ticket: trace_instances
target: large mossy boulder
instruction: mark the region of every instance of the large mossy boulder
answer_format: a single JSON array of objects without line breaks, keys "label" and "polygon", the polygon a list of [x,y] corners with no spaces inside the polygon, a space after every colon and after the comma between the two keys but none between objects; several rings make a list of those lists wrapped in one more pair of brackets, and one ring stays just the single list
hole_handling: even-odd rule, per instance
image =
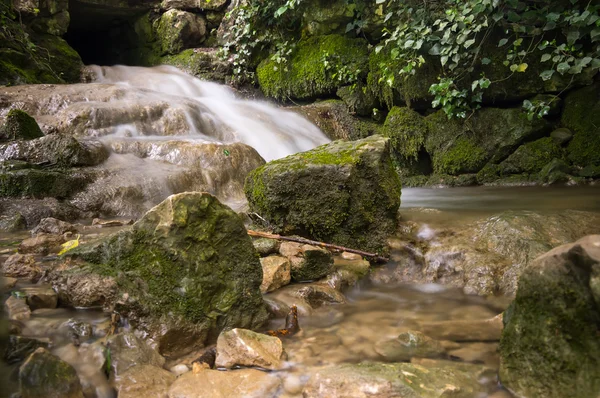
[{"label": "large mossy boulder", "polygon": [[594,165],[600,166],[600,82],[596,84],[574,91],[565,98],[563,111],[561,119],[562,124],[575,133],[567,148],[568,152],[568,157],[575,165],[583,167]]},{"label": "large mossy boulder", "polygon": [[206,20],[202,16],[194,14],[190,12],[171,9],[162,15],[156,24],[156,33],[160,43],[161,49],[164,54],[176,54],[185,49],[198,46],[205,39],[206,31]]},{"label": "large mossy boulder", "polygon": [[[214,341],[222,329],[235,327],[258,328],[267,318],[259,288],[262,281],[262,269],[259,259],[240,217],[232,210],[207,193],[189,192],[171,196],[148,212],[132,227],[95,244],[83,245],[71,255],[80,259],[82,263],[66,270],[58,269],[50,278],[59,295],[67,297],[75,295],[81,301],[82,292],[94,297],[95,303],[117,311],[128,318],[133,327],[146,331],[157,340],[160,353],[167,356],[177,355],[191,351],[209,341]],[[93,289],[84,281],[108,278],[107,282],[95,284]]]},{"label": "large mossy boulder", "polygon": [[390,158],[388,140],[380,136],[373,136],[357,141],[338,141],[321,146],[313,150],[270,162],[250,173],[246,181],[245,189],[251,210],[259,214],[271,223],[276,230],[285,234],[297,234],[318,240],[370,251],[384,250],[386,238],[396,231],[401,185]]},{"label": "large mossy boulder", "polygon": [[292,98],[301,99],[307,99],[334,94],[337,88],[346,85],[355,83],[367,74],[368,66],[368,42],[362,38],[354,39],[334,34],[325,36],[311,37],[300,41],[287,64],[280,64],[269,58],[265,60],[258,66],[257,73],[258,81],[263,92],[268,96],[280,99]]},{"label": "large mossy boulder", "polygon": [[550,162],[555,158],[560,159],[564,157],[562,148],[554,141],[552,137],[545,137],[538,140],[522,145],[513,153],[499,165],[499,171],[503,174],[536,173],[540,171]]},{"label": "large mossy boulder", "polygon": [[560,246],[536,259],[521,275],[516,298],[504,315],[505,324],[500,345],[501,362],[500,371],[501,382],[518,397],[570,397],[593,398],[600,396],[600,340],[597,335],[600,322],[600,235],[591,235],[571,244]]},{"label": "large mossy boulder", "polygon": [[83,398],[84,396],[78,375],[73,367],[52,354],[44,348],[38,348],[25,362],[20,368],[19,373],[20,397],[25,398]]},{"label": "large mossy boulder", "polygon": [[345,34],[348,23],[354,22],[354,7],[344,0],[309,0],[302,6],[305,10],[302,17],[302,26],[304,31],[312,36],[325,35],[333,33]]}]

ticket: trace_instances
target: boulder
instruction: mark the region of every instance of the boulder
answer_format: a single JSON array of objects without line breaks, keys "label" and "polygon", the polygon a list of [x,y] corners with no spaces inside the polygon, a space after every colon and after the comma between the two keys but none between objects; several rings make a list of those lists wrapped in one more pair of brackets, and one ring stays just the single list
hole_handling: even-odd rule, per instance
[{"label": "boulder", "polygon": [[302,16],[302,27],[308,34],[314,36],[325,35],[333,33],[343,34],[347,32],[347,25],[354,21],[354,9],[350,7],[344,0],[308,0],[303,8],[305,10]]},{"label": "boulder", "polygon": [[229,368],[236,366],[254,366],[270,370],[280,369],[282,365],[282,358],[284,354],[283,346],[281,340],[277,337],[270,336],[253,332],[249,330],[237,328],[221,333],[217,341],[217,354],[215,364],[216,367]]},{"label": "boulder", "polygon": [[44,136],[39,126],[34,118],[24,111],[19,109],[11,109],[6,116],[4,124],[0,130],[0,139],[15,140],[30,140]]},{"label": "boulder", "polygon": [[253,239],[253,245],[258,254],[262,256],[267,256],[271,254],[275,254],[278,252],[280,245],[279,241],[272,239],[263,238]]},{"label": "boulder", "polygon": [[397,224],[397,213],[400,203],[400,182],[390,160],[388,141],[380,136],[374,136],[359,141],[347,142],[339,141],[319,147],[313,150],[268,163],[250,173],[246,181],[245,189],[251,210],[259,214],[271,223],[277,231],[286,234],[298,234],[316,240],[369,251],[384,251],[388,235],[394,234]]},{"label": "boulder", "polygon": [[[90,245],[81,245],[67,255],[86,261],[81,266],[76,264],[65,270],[58,268],[49,278],[59,293],[69,301],[80,298],[85,291],[86,281],[91,279],[98,288],[91,296],[108,309],[115,309],[128,318],[132,326],[147,332],[156,339],[159,351],[166,356],[183,355],[213,339],[225,328],[239,327],[256,328],[264,322],[267,316],[259,289],[262,279],[262,268],[240,216],[208,193],[189,192],[171,196],[151,210],[131,227]],[[69,286],[74,283],[83,288],[74,290]],[[103,279],[111,282],[109,286],[102,286]]]},{"label": "boulder", "polygon": [[377,110],[379,104],[372,92],[362,85],[353,85],[351,86],[347,86],[341,87],[337,90],[336,94],[346,105],[351,114],[361,116],[372,116]]},{"label": "boulder", "polygon": [[138,365],[132,367],[115,379],[115,383],[117,392],[120,398],[162,398],[167,397],[169,388],[175,380],[177,376],[170,372],[157,366],[147,365]]},{"label": "boulder", "polygon": [[333,262],[333,256],[328,250],[310,245],[302,245],[289,242],[283,242],[280,248],[280,253],[288,258],[291,264],[291,276],[295,281],[302,282],[316,280],[326,276],[332,270]]},{"label": "boulder", "polygon": [[91,179],[87,173],[79,173],[69,170],[44,170],[32,168],[12,171],[0,171],[0,198],[35,198],[33,199],[52,198],[65,199],[82,190]]},{"label": "boulder", "polygon": [[562,125],[574,132],[573,138],[569,143],[567,147],[568,155],[569,160],[575,165],[583,167],[590,165],[600,166],[600,82],[572,92],[567,95],[564,101],[564,106],[561,118]]},{"label": "boulder", "polygon": [[190,48],[173,55],[166,55],[161,58],[161,64],[174,66],[181,70],[199,78],[203,80],[223,82],[226,82],[232,74],[232,64],[220,58],[215,48]]},{"label": "boulder", "polygon": [[[288,67],[284,68],[269,58],[265,59],[257,68],[257,76],[260,87],[266,96],[282,99],[288,98],[307,99],[325,96],[335,93],[336,88],[357,82],[366,75],[368,67],[368,42],[364,39],[351,39],[341,35],[331,35],[306,38],[298,43],[288,63]],[[333,78],[333,73],[338,73],[338,78]],[[342,69],[346,73],[339,73]]]},{"label": "boulder", "polygon": [[110,351],[110,361],[111,375],[116,378],[120,377],[131,368],[141,365],[147,365],[162,368],[166,360],[155,350],[151,347],[143,340],[132,333],[122,333],[109,337],[107,345]]},{"label": "boulder", "polygon": [[27,229],[27,222],[21,213],[16,213],[16,214],[0,216],[0,231],[5,232],[15,232],[21,230]]},{"label": "boulder", "polygon": [[4,276],[27,279],[33,282],[37,282],[43,272],[36,262],[34,256],[29,254],[23,255],[24,254],[15,253],[5,260],[0,269]]},{"label": "boulder", "polygon": [[397,337],[393,339],[381,340],[375,344],[375,351],[388,361],[393,362],[407,361],[414,357],[425,358],[432,358],[444,356],[446,351],[440,342],[433,339],[418,331],[408,331],[402,333]]},{"label": "boulder", "polygon": [[52,217],[48,217],[41,220],[40,223],[30,232],[34,235],[43,234],[47,234],[62,235],[68,232],[72,232],[73,233],[77,232],[77,227],[74,225],[57,219]]},{"label": "boulder", "polygon": [[34,311],[40,308],[56,308],[58,303],[58,298],[57,293],[53,290],[51,286],[47,285],[34,285],[36,286],[31,286],[20,288],[19,292],[23,294],[26,298],[27,303],[31,310]]},{"label": "boulder", "polygon": [[51,252],[56,253],[60,251],[60,245],[67,240],[61,235],[44,234],[40,234],[34,237],[28,238],[22,241],[18,249],[20,254],[40,254],[45,255]]},{"label": "boulder", "polygon": [[291,277],[290,272],[291,268],[290,262],[287,258],[279,256],[270,256],[261,258],[261,264],[263,272],[263,281],[260,288],[261,293],[266,293],[277,289],[290,283]]},{"label": "boulder", "polygon": [[562,146],[567,144],[573,137],[573,132],[567,128],[558,128],[551,132],[550,136],[554,141],[557,144]]},{"label": "boulder", "polygon": [[196,47],[204,40],[206,33],[206,20],[200,15],[189,12],[176,9],[171,9],[164,13],[157,22],[157,35],[160,42],[163,53],[172,54],[176,54],[185,49],[192,47]]},{"label": "boulder", "polygon": [[198,373],[188,372],[179,377],[173,384],[169,390],[168,398],[228,398],[232,397],[261,398],[275,396],[281,385],[281,380],[277,377],[268,373],[253,369],[240,369],[242,370],[229,371],[205,370]]},{"label": "boulder", "polygon": [[501,363],[500,368],[501,383],[518,396],[563,397],[567,396],[596,397],[600,394],[600,341],[598,337],[598,326],[600,322],[600,235],[590,235],[570,244],[562,245],[535,259],[521,274],[515,299],[505,314],[504,321],[505,325],[500,344]]},{"label": "boulder", "polygon": [[314,369],[303,391],[303,397],[309,398],[326,397],[336,397],[359,398],[371,396],[384,397],[408,397],[439,398],[449,396],[461,398],[470,398],[486,392],[486,387],[479,383],[478,379],[485,373],[485,368],[477,365],[446,363],[427,366],[405,363],[388,364],[364,362],[357,364],[346,364]]},{"label": "boulder", "polygon": [[20,368],[19,373],[19,377],[20,393],[23,398],[37,398],[41,397],[54,398],[82,398],[84,397],[81,385],[79,379],[75,370],[72,366],[53,355],[44,348],[38,348],[26,361]]},{"label": "boulder", "polygon": [[14,295],[11,295],[4,304],[4,307],[9,320],[14,320],[21,321],[28,320],[31,316],[31,311],[24,297],[18,297]]}]

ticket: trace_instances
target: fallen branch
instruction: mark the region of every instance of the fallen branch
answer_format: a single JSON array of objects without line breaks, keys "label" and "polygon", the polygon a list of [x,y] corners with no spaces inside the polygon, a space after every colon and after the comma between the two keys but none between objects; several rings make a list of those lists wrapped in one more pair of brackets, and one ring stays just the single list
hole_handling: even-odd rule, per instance
[{"label": "fallen branch", "polygon": [[305,244],[322,247],[335,250],[348,252],[361,255],[362,256],[377,262],[382,263],[389,261],[389,259],[376,254],[332,244],[311,240],[299,237],[290,237],[258,231],[248,230],[248,235],[255,237],[261,237],[276,240],[282,240]]}]

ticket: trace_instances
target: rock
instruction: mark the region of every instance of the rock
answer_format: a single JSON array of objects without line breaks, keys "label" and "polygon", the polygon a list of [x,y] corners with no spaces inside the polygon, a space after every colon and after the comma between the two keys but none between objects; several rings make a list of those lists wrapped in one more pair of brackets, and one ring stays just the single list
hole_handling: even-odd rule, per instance
[{"label": "rock", "polygon": [[187,365],[183,364],[179,364],[170,368],[169,371],[178,377],[179,376],[190,371],[189,367]]},{"label": "rock", "polygon": [[58,298],[57,293],[53,290],[51,286],[47,285],[35,285],[37,286],[25,287],[18,290],[26,297],[27,304],[33,312],[34,310],[41,308],[56,308],[58,303]]},{"label": "rock", "polygon": [[289,260],[287,258],[279,256],[269,256],[267,257],[261,258],[261,263],[263,271],[263,280],[260,289],[263,294],[277,289],[290,283],[291,277],[290,272],[291,268]]},{"label": "rock", "polygon": [[42,272],[35,260],[34,256],[29,254],[23,255],[24,254],[15,253],[6,259],[4,263],[2,264],[1,269],[4,276],[27,279],[30,281],[35,282],[40,278]]},{"label": "rock", "polygon": [[333,260],[332,254],[328,250],[310,245],[302,245],[298,256],[290,256],[291,266],[291,276],[296,281],[303,282],[315,280],[319,279],[325,276],[332,270]]},{"label": "rock", "polygon": [[600,165],[598,166],[591,165],[584,167],[578,174],[582,177],[589,178],[593,178],[595,179],[600,178]]},{"label": "rock", "polygon": [[310,284],[300,284],[291,286],[288,291],[291,294],[296,297],[304,300],[314,309],[318,308],[324,305],[345,304],[346,300],[345,296],[333,288],[326,284],[318,283],[314,283]]},{"label": "rock", "polygon": [[550,135],[550,136],[554,141],[557,145],[563,146],[569,142],[573,137],[573,132],[567,128],[558,128],[553,131]]},{"label": "rock", "polygon": [[57,219],[52,217],[48,217],[41,220],[39,224],[31,231],[32,235],[47,234],[62,235],[68,232],[76,233],[78,228],[74,225]]},{"label": "rock", "polygon": [[554,158],[547,164],[544,167],[539,174],[539,180],[544,183],[549,184],[561,183],[569,181],[569,175],[572,171],[572,167],[567,164],[564,160]]},{"label": "rock", "polygon": [[174,66],[183,71],[204,80],[223,82],[227,82],[232,73],[232,64],[220,58],[217,53],[217,50],[213,48],[195,48],[185,50],[177,54],[164,56],[161,59],[161,63]]},{"label": "rock", "polygon": [[107,148],[99,141],[90,139],[77,140],[76,138],[63,134],[52,134],[37,139],[26,141],[18,141],[0,145],[0,159],[5,161],[8,160],[18,160],[27,161],[34,164],[41,164],[64,168],[70,167],[93,166],[98,165],[107,159],[109,155]]},{"label": "rock", "polygon": [[263,257],[268,255],[278,253],[280,245],[279,241],[272,239],[263,238],[253,239],[253,245],[256,251]]},{"label": "rock", "polygon": [[19,252],[23,254],[39,254],[46,255],[51,252],[56,252],[60,251],[60,245],[67,240],[61,235],[40,234],[34,237],[25,239],[19,246]]},{"label": "rock", "polygon": [[282,342],[279,338],[253,332],[249,330],[236,328],[229,331],[223,332],[219,335],[217,342],[217,353],[215,366],[219,368],[231,368],[235,366],[254,366],[270,370],[280,369],[282,365],[281,361],[284,354]]},{"label": "rock", "polygon": [[522,145],[506,159],[499,164],[499,169],[502,174],[537,173],[549,162],[555,158],[559,159],[563,157],[563,151],[553,138],[549,137],[545,137],[535,141]]},{"label": "rock", "polygon": [[273,297],[267,296],[262,297],[267,310],[271,317],[280,318],[284,318],[290,311],[290,307],[284,302]]},{"label": "rock", "polygon": [[344,260],[351,261],[355,261],[362,260],[362,256],[358,254],[347,252],[345,251],[341,253],[341,258]]},{"label": "rock", "polygon": [[270,374],[253,369],[240,369],[242,370],[226,371],[207,370],[197,373],[189,372],[179,377],[171,387],[169,391],[168,398],[228,398],[232,397],[261,398],[273,396],[276,394],[281,385],[280,379]]},{"label": "rock", "polygon": [[573,91],[567,95],[564,101],[564,106],[561,118],[562,125],[575,133],[567,148],[568,156],[569,160],[575,165],[583,167],[590,165],[600,165],[600,98],[598,94],[600,87],[599,82],[587,87]]},{"label": "rock", "polygon": [[79,379],[75,370],[72,366],[53,355],[44,348],[38,348],[26,361],[20,368],[19,373],[19,381],[21,396],[24,398],[35,398],[39,397],[58,398],[82,398],[84,397]]},{"label": "rock", "polygon": [[6,291],[11,289],[15,286],[18,281],[18,279],[10,277],[5,277],[1,279],[0,280],[0,290]]},{"label": "rock", "polygon": [[311,104],[291,107],[289,109],[299,113],[318,127],[332,140],[344,139],[349,140],[356,140],[380,133],[381,126],[372,121],[353,117],[350,113],[347,107],[342,101],[332,100],[315,102]]},{"label": "rock", "polygon": [[5,232],[14,232],[26,229],[27,227],[26,219],[19,213],[11,215],[6,215],[0,216],[0,231]]},{"label": "rock", "polygon": [[176,375],[159,367],[148,365],[138,365],[132,367],[115,379],[116,389],[119,397],[124,398],[162,398],[167,397],[168,391],[170,387],[176,379]]},{"label": "rock", "polygon": [[163,53],[175,54],[187,48],[198,46],[204,40],[206,33],[206,21],[201,15],[197,15],[190,12],[174,9],[170,9],[160,17],[157,23],[157,35],[159,39]]},{"label": "rock", "polygon": [[110,350],[110,360],[111,373],[116,379],[120,377],[128,370],[140,365],[147,365],[162,368],[166,360],[155,350],[151,347],[143,340],[132,333],[121,333],[108,338],[107,345]]},{"label": "rock", "polygon": [[160,5],[162,9],[191,9],[214,10],[218,10],[223,8],[229,0],[162,0]]},{"label": "rock", "polygon": [[512,295],[516,294],[518,277],[525,268],[533,259],[555,247],[578,239],[585,235],[599,232],[600,218],[596,213],[566,210],[559,213],[542,214],[530,211],[508,211],[492,217],[478,224],[477,229],[474,234],[477,247],[483,250],[494,252],[505,258],[509,263],[500,274],[499,283],[499,290],[506,295]]},{"label": "rock", "polygon": [[392,362],[407,361],[414,357],[427,358],[432,358],[444,356],[446,351],[440,342],[434,340],[420,332],[416,331],[408,331],[402,333],[396,338],[377,342],[375,346],[375,351],[388,361]]},{"label": "rock", "polygon": [[35,119],[31,117],[28,113],[19,109],[11,109],[6,116],[4,125],[0,130],[0,139],[2,138],[10,140],[31,140],[37,138],[43,137],[44,135],[41,130]]},{"label": "rock", "polygon": [[29,198],[40,199],[49,197],[63,199],[70,197],[75,193],[83,189],[90,181],[92,177],[86,172],[76,172],[72,170],[51,170],[24,169],[12,171],[0,171],[0,198]]},{"label": "rock", "polygon": [[467,320],[424,322],[419,323],[421,332],[438,340],[465,341],[499,341],[503,327],[502,320],[502,314],[493,318],[484,320]]},{"label": "rock", "polygon": [[319,0],[307,0],[305,11],[302,16],[302,27],[308,34],[313,36],[324,35],[335,33],[343,34],[347,32],[346,25],[354,21],[354,11],[342,0],[325,1]]},{"label": "rock", "polygon": [[313,150],[271,162],[253,171],[247,178],[245,189],[251,210],[266,218],[278,231],[287,235],[297,233],[316,240],[369,251],[381,251],[385,249],[387,237],[395,231],[397,223],[397,213],[400,202],[400,183],[390,161],[388,141],[381,137],[376,136],[353,142],[336,142],[321,146]]},{"label": "rock", "polygon": [[361,116],[371,116],[375,108],[377,108],[379,104],[372,92],[365,87],[360,85],[356,86],[347,86],[339,88],[336,93],[337,96],[342,99],[351,113]]},{"label": "rock", "polygon": [[21,336],[11,335],[8,339],[8,343],[3,359],[8,365],[11,365],[24,362],[37,348],[49,348],[49,341]]},{"label": "rock", "polygon": [[91,324],[74,318],[71,318],[62,324],[60,328],[66,328],[71,336],[75,336],[82,342],[92,337],[93,333],[93,328]]},{"label": "rock", "polygon": [[[58,269],[49,278],[59,293],[71,302],[80,298],[87,298],[85,287],[90,277],[97,288],[91,296],[108,309],[114,308],[123,316],[127,317],[131,325],[155,338],[161,354],[168,356],[183,355],[200,347],[224,328],[239,327],[257,328],[267,319],[259,288],[262,281],[262,268],[240,216],[208,193],[189,192],[171,196],[150,211],[132,226],[95,243],[80,246],[67,255],[79,257],[86,262],[84,267],[74,264],[68,270]],[[71,284],[82,285],[80,289],[72,290]],[[102,286],[104,280],[109,280],[110,286]],[[110,270],[108,278],[106,270]]]},{"label": "rock", "polygon": [[6,301],[4,305],[5,310],[9,319],[14,320],[20,321],[29,319],[31,315],[31,311],[29,307],[26,302],[25,298],[18,297],[11,295]]},{"label": "rock", "polygon": [[336,397],[361,398],[370,396],[383,397],[411,397],[436,398],[450,396],[468,398],[476,396],[480,393],[485,392],[485,386],[479,384],[478,379],[483,371],[481,366],[466,364],[456,365],[452,363],[437,364],[431,366],[403,363],[388,364],[364,362],[357,364],[346,364],[314,369],[303,391],[303,397],[309,398],[326,397]]},{"label": "rock", "polygon": [[[357,282],[368,274],[370,269],[370,263],[362,258],[361,256],[344,252],[342,258],[334,257],[334,272],[329,274],[326,281],[330,286],[339,291],[343,291],[348,288],[354,286]],[[343,258],[351,258],[350,260],[346,260]]]},{"label": "rock", "polygon": [[500,381],[511,391],[520,396],[561,397],[565,396],[596,397],[600,391],[600,381],[597,376],[600,371],[600,343],[597,326],[600,322],[600,293],[598,279],[600,272],[600,235],[592,235],[583,238],[574,243],[560,246],[537,258],[525,269],[520,277],[515,299],[505,314],[505,326],[500,344],[501,363],[500,368]]},{"label": "rock", "polygon": [[[257,75],[259,84],[265,95],[280,99],[288,98],[307,99],[326,96],[334,93],[338,87],[357,82],[360,78],[365,76],[368,69],[368,43],[363,38],[351,39],[341,35],[327,35],[329,36],[310,37],[303,40],[298,43],[288,63],[289,67],[287,71],[279,67],[277,63],[269,58],[265,59],[257,68]],[[349,71],[338,79],[333,79],[330,72],[342,69]],[[330,65],[326,67],[323,60],[325,56]]]},{"label": "rock", "polygon": [[134,221],[130,219],[126,220],[102,220],[98,218],[94,218],[92,221],[92,226],[103,228],[118,227],[127,225],[131,225],[135,222]]},{"label": "rock", "polygon": [[85,308],[103,306],[105,309],[110,310],[109,304],[116,299],[117,293],[117,283],[114,277],[97,274],[88,269],[75,272],[70,275],[64,275],[60,272],[52,273],[48,275],[45,281],[52,284],[59,297],[61,304],[78,308]]}]

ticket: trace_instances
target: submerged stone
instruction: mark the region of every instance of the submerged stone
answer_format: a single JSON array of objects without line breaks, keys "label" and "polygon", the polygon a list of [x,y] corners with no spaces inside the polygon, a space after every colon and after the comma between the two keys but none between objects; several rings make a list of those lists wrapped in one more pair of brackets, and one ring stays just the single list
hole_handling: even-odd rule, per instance
[{"label": "submerged stone", "polygon": [[21,398],[82,398],[84,397],[79,379],[75,370],[72,366],[53,355],[44,348],[38,348],[26,361],[20,368],[19,373],[19,381]]},{"label": "submerged stone", "polygon": [[407,361],[414,357],[427,358],[433,358],[443,356],[446,351],[440,342],[433,339],[418,331],[408,331],[402,333],[396,338],[377,342],[375,346],[375,351],[388,361],[394,362],[403,361]]},{"label": "submerged stone", "polygon": [[296,234],[317,240],[370,251],[384,251],[386,240],[396,230],[401,187],[400,182],[390,160],[388,141],[380,136],[374,136],[362,140],[350,142],[337,141],[304,153],[294,155],[268,163],[252,172],[247,178],[245,189],[251,210],[259,214],[271,223],[277,231],[286,234]]},{"label": "submerged stone", "polygon": [[504,320],[505,325],[500,345],[501,362],[500,371],[501,382],[518,396],[537,397],[564,397],[569,396],[585,398],[597,397],[600,392],[600,340],[597,335],[600,322],[600,235],[590,235],[573,243],[558,247],[539,257],[524,270],[520,278],[516,298],[507,311]]}]

